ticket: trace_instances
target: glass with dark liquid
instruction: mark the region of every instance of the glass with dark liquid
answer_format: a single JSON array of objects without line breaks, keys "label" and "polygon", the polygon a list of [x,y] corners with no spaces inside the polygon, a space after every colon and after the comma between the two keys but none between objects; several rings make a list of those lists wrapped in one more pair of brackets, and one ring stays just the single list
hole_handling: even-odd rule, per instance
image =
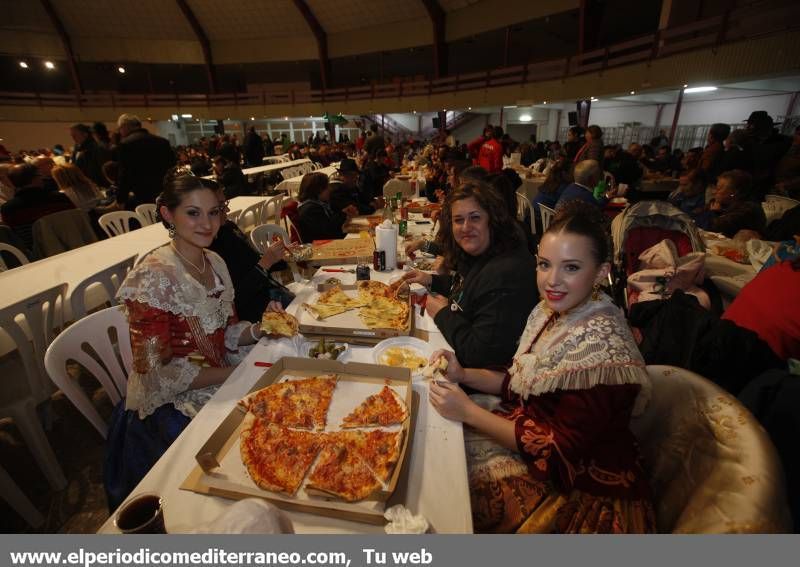
[{"label": "glass with dark liquid", "polygon": [[124,534],[166,534],[162,501],[157,494],[141,494],[123,505],[118,512],[114,522],[117,528]]}]

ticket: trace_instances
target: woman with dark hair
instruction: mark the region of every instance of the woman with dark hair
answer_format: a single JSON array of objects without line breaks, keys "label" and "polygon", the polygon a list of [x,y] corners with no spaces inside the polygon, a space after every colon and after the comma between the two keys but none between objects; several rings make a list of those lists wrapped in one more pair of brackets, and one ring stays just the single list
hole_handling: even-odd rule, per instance
[{"label": "woman with dark hair", "polygon": [[[465,440],[475,532],[564,533],[637,533],[655,531],[655,518],[635,439],[629,428],[630,417],[642,411],[649,396],[649,381],[645,365],[621,312],[599,288],[610,271],[611,245],[603,225],[602,212],[578,200],[565,205],[543,236],[537,259],[537,283],[543,299],[530,314],[510,368],[501,370],[466,365],[460,355],[447,351],[435,351],[432,361],[444,356],[448,363],[445,381],[431,383],[429,400],[443,417],[466,423]],[[459,385],[484,393],[470,398]]]},{"label": "woman with dark hair", "polygon": [[242,346],[255,344],[263,334],[259,324],[238,320],[234,307],[234,288],[224,261],[208,249],[220,228],[222,213],[215,182],[192,176],[170,173],[165,180],[163,191],[157,199],[158,213],[171,238],[170,243],[153,251],[128,273],[116,295],[125,306],[133,355],[133,367],[128,378],[126,398],[114,408],[109,431],[104,475],[109,507],[113,509],[120,504],[230,374],[243,356]]},{"label": "woman with dark hair", "polygon": [[585,136],[585,143],[578,151],[575,156],[573,162],[577,163],[584,160],[596,160],[602,168],[604,153],[602,137],[603,133],[601,128],[596,125],[591,125],[586,129]]},{"label": "woman with dark hair", "polygon": [[426,310],[449,343],[467,364],[486,366],[507,364],[510,360],[527,314],[536,302],[535,269],[533,258],[527,249],[524,236],[515,223],[502,199],[492,187],[484,183],[468,181],[449,194],[443,207],[437,241],[444,259],[445,275],[435,275],[415,270],[405,274],[402,281],[422,284],[433,292],[427,299]]},{"label": "woman with dark hair", "polygon": [[341,239],[346,237],[342,227],[350,216],[356,216],[358,212],[354,205],[349,205],[341,211],[336,211],[331,208],[330,201],[332,189],[327,175],[320,172],[311,172],[303,176],[299,191],[299,202],[297,228],[300,233],[302,242],[309,243],[315,240]]},{"label": "woman with dark hair", "polygon": [[531,255],[535,255],[536,251],[536,241],[531,231],[529,221],[528,223],[518,220],[518,205],[516,188],[513,183],[511,174],[516,175],[517,180],[521,181],[518,175],[512,169],[505,169],[500,173],[492,174],[487,177],[486,182],[495,189],[507,207],[509,215],[521,232],[525,237],[526,245]]}]

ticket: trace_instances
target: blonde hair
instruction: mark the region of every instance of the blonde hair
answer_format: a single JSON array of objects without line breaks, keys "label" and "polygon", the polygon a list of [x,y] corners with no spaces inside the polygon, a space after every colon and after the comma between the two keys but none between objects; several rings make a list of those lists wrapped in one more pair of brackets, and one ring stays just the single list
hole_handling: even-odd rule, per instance
[{"label": "blonde hair", "polygon": [[100,197],[100,192],[96,185],[74,164],[67,164],[53,167],[51,175],[61,191],[62,191],[72,200],[76,207],[85,208],[84,204],[88,204]]}]

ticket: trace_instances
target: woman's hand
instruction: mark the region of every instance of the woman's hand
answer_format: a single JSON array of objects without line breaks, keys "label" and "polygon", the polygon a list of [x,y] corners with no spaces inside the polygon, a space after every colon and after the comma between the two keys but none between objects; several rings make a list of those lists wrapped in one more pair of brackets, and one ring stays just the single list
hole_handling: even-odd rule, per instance
[{"label": "woman's hand", "polygon": [[413,270],[406,273],[397,281],[391,284],[391,289],[397,289],[401,284],[405,282],[409,284],[418,283],[426,287],[430,286],[432,282],[432,275],[418,270]]},{"label": "woman's hand", "polygon": [[432,364],[440,358],[444,358],[447,362],[447,367],[444,373],[446,377],[450,382],[457,383],[463,382],[465,373],[464,369],[458,360],[454,352],[442,349],[439,349],[432,354],[429,360],[429,364]]},{"label": "woman's hand", "polygon": [[347,216],[348,219],[358,216],[359,214],[358,208],[354,205],[350,204],[341,211]]},{"label": "woman's hand", "polygon": [[450,384],[439,382],[430,382],[429,398],[430,402],[440,415],[445,418],[460,422],[465,422],[469,411],[475,404],[457,384]]},{"label": "woman's hand", "polygon": [[275,264],[284,258],[284,255],[289,251],[282,239],[280,239],[270,244],[266,249],[259,260],[258,264],[264,269],[268,269]]},{"label": "woman's hand", "polygon": [[426,303],[425,307],[426,311],[431,318],[435,317],[441,309],[447,308],[448,304],[448,300],[444,296],[436,294],[429,294]]},{"label": "woman's hand", "polygon": [[413,259],[416,255],[414,253],[418,250],[420,250],[425,243],[425,239],[421,238],[419,239],[413,240],[405,244],[405,253],[408,257]]},{"label": "woman's hand", "polygon": [[278,312],[280,313],[284,312],[284,309],[280,301],[270,301],[267,306],[266,311]]}]

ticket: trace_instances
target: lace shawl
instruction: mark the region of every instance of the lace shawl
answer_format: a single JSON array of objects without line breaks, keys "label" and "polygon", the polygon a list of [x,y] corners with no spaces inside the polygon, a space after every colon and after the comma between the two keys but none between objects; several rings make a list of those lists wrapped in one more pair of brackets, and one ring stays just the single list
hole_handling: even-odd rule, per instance
[{"label": "lace shawl", "polygon": [[640,384],[641,388],[633,409],[633,414],[638,415],[643,411],[650,396],[650,384],[645,365],[622,314],[606,295],[602,294],[600,299],[588,301],[574,310],[560,316],[549,328],[545,329],[554,313],[543,300],[535,307],[529,318],[510,369],[509,389],[524,398],[560,390],[588,389],[598,385]]}]

